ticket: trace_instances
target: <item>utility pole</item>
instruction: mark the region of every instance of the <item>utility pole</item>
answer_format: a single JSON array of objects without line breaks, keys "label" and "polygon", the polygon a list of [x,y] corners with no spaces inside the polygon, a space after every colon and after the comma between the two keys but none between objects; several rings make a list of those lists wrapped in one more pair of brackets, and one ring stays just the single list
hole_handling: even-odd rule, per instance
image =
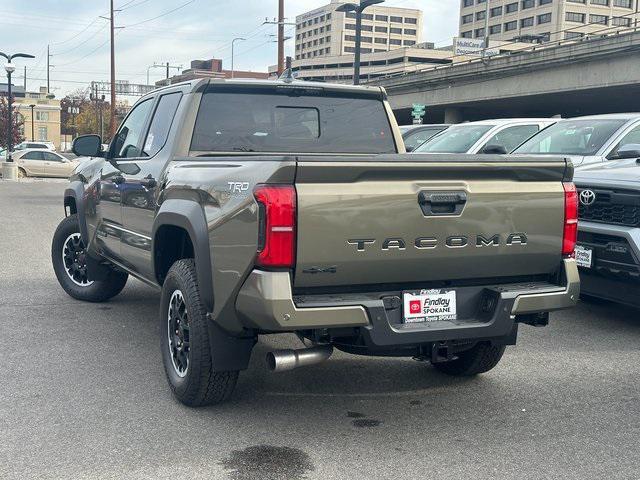
[{"label": "utility pole", "polygon": [[24,66],[24,71],[23,82],[24,90],[26,93],[27,87],[27,68],[28,67]]},{"label": "utility pole", "polygon": [[35,141],[34,124],[34,110],[36,106],[35,104],[30,104],[29,107],[31,110],[31,141]]},{"label": "utility pole", "polygon": [[115,69],[115,60],[114,29],[115,31],[114,22],[114,1],[110,0],[110,53],[111,73],[110,77],[111,81],[110,102],[111,102],[110,109],[110,121],[109,130],[110,138],[114,138],[116,127],[116,95],[115,84],[116,80]]},{"label": "utility pole", "polygon": [[284,69],[284,41],[285,43],[284,34],[284,0],[279,0],[278,11],[278,33],[278,65],[277,69],[278,77],[283,73]]},{"label": "utility pole", "polygon": [[49,49],[49,45],[47,45],[47,94],[51,93],[50,92],[50,57],[51,57]]},{"label": "utility pole", "polygon": [[169,62],[166,62],[166,79],[168,79],[170,75],[169,70],[170,66]]}]

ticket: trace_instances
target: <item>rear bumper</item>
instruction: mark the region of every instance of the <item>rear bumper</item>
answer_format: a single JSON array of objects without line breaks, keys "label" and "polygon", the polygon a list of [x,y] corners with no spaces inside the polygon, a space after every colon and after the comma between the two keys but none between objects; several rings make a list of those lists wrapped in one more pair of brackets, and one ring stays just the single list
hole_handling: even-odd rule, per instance
[{"label": "rear bumper", "polygon": [[544,282],[463,287],[457,288],[459,320],[414,324],[402,324],[402,308],[399,299],[400,292],[385,292],[292,297],[290,275],[285,272],[252,271],[237,297],[236,309],[245,326],[267,332],[326,329],[330,331],[335,329],[350,330],[367,345],[373,347],[409,346],[426,344],[438,341],[479,339],[505,337],[511,335],[519,316],[552,311],[571,307],[575,305],[579,296],[580,284],[577,267],[574,259],[567,259],[563,261],[562,281],[560,286]]}]

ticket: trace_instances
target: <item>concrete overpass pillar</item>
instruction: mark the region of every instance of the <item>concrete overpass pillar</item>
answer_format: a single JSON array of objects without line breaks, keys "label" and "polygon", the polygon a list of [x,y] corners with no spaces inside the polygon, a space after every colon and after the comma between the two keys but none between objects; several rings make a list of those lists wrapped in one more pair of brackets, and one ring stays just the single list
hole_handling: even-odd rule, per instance
[{"label": "concrete overpass pillar", "polygon": [[453,124],[462,123],[463,119],[462,111],[460,109],[452,108],[445,108],[444,115],[444,123],[449,124]]}]

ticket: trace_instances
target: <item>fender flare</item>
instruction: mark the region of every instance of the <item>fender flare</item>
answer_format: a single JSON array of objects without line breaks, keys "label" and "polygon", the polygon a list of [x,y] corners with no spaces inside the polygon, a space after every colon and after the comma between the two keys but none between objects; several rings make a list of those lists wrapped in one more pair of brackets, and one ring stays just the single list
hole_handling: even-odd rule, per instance
[{"label": "fender flare", "polygon": [[65,190],[64,194],[65,208],[65,217],[66,215],[66,202],[67,198],[73,198],[75,202],[76,210],[81,236],[85,245],[89,244],[89,238],[85,215],[84,192],[84,185],[79,179],[71,182],[69,186]]},{"label": "fender flare", "polygon": [[214,303],[213,292],[212,269],[208,229],[202,206],[193,201],[181,199],[170,199],[163,202],[155,219],[152,232],[153,272],[154,277],[158,278],[155,269],[155,242],[158,229],[163,226],[173,226],[182,228],[189,234],[193,247],[197,274],[201,298],[208,312],[212,312]]}]

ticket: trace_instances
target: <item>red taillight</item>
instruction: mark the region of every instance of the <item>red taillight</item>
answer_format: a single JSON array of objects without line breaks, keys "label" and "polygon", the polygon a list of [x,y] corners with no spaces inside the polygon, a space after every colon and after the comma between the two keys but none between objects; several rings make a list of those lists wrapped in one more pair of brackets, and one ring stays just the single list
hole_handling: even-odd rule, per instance
[{"label": "red taillight", "polygon": [[577,238],[578,224],[578,196],[576,188],[574,184],[569,182],[563,183],[565,195],[565,216],[562,252],[563,256],[570,256],[574,255]]},{"label": "red taillight", "polygon": [[274,268],[293,268],[295,261],[296,237],[295,225],[296,221],[296,192],[294,187],[289,185],[264,185],[256,187],[253,194],[260,206],[260,236],[257,262],[258,266]]}]

